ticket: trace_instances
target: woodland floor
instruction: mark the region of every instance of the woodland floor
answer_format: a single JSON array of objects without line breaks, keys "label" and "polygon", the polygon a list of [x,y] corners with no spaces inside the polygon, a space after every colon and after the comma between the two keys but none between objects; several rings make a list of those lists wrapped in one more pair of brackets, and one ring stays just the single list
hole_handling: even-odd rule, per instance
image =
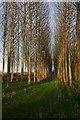
[{"label": "woodland floor", "polygon": [[80,118],[80,95],[78,92],[77,86],[77,82],[73,81],[74,83],[71,88],[67,85],[65,85],[59,80],[55,77],[51,78],[48,78],[38,83],[33,83],[29,86],[27,83],[27,81],[25,78],[24,87],[25,88],[20,88],[20,79],[17,83],[14,79],[14,81],[15,82],[11,83],[9,93],[6,93],[5,90],[5,84],[2,86],[5,94],[4,95],[2,101],[2,117],[5,118]]}]

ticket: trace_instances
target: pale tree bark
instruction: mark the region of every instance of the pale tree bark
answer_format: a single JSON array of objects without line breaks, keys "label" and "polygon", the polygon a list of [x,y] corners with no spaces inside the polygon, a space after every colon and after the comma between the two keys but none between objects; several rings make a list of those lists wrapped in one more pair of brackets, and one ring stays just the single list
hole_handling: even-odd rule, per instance
[{"label": "pale tree bark", "polygon": [[72,79],[71,66],[71,61],[70,48],[70,25],[71,19],[70,18],[71,14],[70,10],[71,6],[70,4],[72,3],[68,2],[68,76],[70,87],[72,84]]},{"label": "pale tree bark", "polygon": [[66,83],[68,83],[68,74],[67,63],[68,65],[67,60],[67,42],[65,42],[65,73]]},{"label": "pale tree bark", "polygon": [[31,5],[32,7],[31,3],[29,7],[30,17],[30,42],[29,49],[28,62],[28,83],[30,86],[31,80],[31,61],[32,49],[32,12]]},{"label": "pale tree bark", "polygon": [[64,39],[63,41],[63,46],[64,44],[63,48],[63,52],[62,61],[63,59],[62,66],[62,76],[64,83],[66,83],[65,74],[65,50]]},{"label": "pale tree bark", "polygon": [[41,55],[41,80],[43,79],[43,75],[42,72],[43,74],[43,70],[42,67],[43,69],[42,57]]},{"label": "pale tree bark", "polygon": [[43,70],[43,74],[42,72],[43,76],[43,80],[45,76],[45,70],[44,66],[45,67],[43,62],[43,68],[42,66]]},{"label": "pale tree bark", "polygon": [[45,64],[45,80],[47,76],[47,71],[46,66]]},{"label": "pale tree bark", "polygon": [[62,82],[62,53],[60,53],[58,63],[58,68],[57,72],[57,76]]},{"label": "pale tree bark", "polygon": [[20,43],[19,38],[20,40],[19,33],[19,14],[18,17],[18,50],[17,63],[17,70],[16,77],[16,81],[18,81],[18,76],[19,64],[19,41]]},{"label": "pale tree bark", "polygon": [[[74,62],[73,60],[74,64],[73,70],[74,68],[73,72],[75,73],[73,73],[74,77],[75,80],[79,79],[77,77],[78,73],[77,68],[78,68],[77,63],[77,41],[75,39],[75,41],[74,45],[75,43],[74,48],[74,54],[73,58]],[[77,23],[76,21],[76,25],[77,27]],[[76,29],[77,31],[77,28]],[[77,38],[77,37],[76,36],[76,38]]]},{"label": "pale tree bark", "polygon": [[36,82],[37,78],[37,21],[38,23],[37,18],[37,3],[35,4],[36,10],[36,21],[35,28],[34,32],[35,30],[35,34],[34,47],[34,84]]},{"label": "pale tree bark", "polygon": [[[63,37],[62,40],[63,38],[62,45],[62,79],[64,83],[66,82],[65,75],[65,35],[63,32]],[[62,26],[62,30],[64,33],[65,28],[65,24],[63,20],[63,25],[60,26]]]},{"label": "pale tree bark", "polygon": [[38,27],[37,25],[38,29],[37,37],[38,41],[38,45],[37,58],[37,82],[41,81],[40,80],[40,63],[41,65],[40,56],[40,20],[38,18]]},{"label": "pale tree bark", "polygon": [[[34,47],[34,84],[36,82],[37,78],[37,49],[36,51],[37,43],[37,36],[36,38],[37,32],[37,24],[36,27],[35,34]],[[37,23],[37,22],[36,21],[36,23]]]},{"label": "pale tree bark", "polygon": [[11,64],[12,62],[11,66],[12,70],[11,74],[11,78],[10,82],[12,82],[14,75],[14,39],[13,37],[12,43],[12,47],[11,60]]},{"label": "pale tree bark", "polygon": [[34,84],[36,81],[36,71],[37,67],[36,69],[37,66],[36,61],[37,63],[37,59],[36,58],[37,56],[36,53],[37,55],[36,50],[36,38],[35,36],[34,45]]},{"label": "pale tree bark", "polygon": [[64,34],[63,35],[63,80],[65,84],[66,84],[68,80],[67,67],[67,48],[66,35],[66,3],[63,4],[65,5],[64,12],[64,17],[63,30]]},{"label": "pale tree bark", "polygon": [[21,87],[25,86],[24,85],[24,63],[25,51],[24,46],[25,48],[25,37],[26,25],[26,1],[24,4],[24,21],[22,31],[22,53],[21,66]]},{"label": "pale tree bark", "polygon": [[[15,23],[14,19],[15,21],[15,17],[13,17],[13,32],[11,44],[11,69],[12,69],[11,73],[11,77],[10,82],[12,82],[14,77],[14,33]],[[15,15],[14,14],[14,16],[15,16]]]},{"label": "pale tree bark", "polygon": [[8,68],[7,75],[8,75],[6,88],[8,89],[9,88],[10,74],[10,70],[11,56],[11,45],[13,34],[13,24],[14,10],[14,3],[13,1],[11,7],[11,11],[10,24],[10,31],[8,43]]}]

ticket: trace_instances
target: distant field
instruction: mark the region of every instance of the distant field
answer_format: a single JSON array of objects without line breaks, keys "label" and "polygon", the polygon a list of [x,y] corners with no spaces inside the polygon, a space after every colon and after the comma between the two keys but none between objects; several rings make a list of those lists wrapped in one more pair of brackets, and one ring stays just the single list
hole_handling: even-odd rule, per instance
[{"label": "distant field", "polygon": [[[4,97],[3,98],[2,104],[3,108],[3,118],[80,118],[80,96],[76,87],[74,87],[74,85],[72,87],[66,86],[55,77],[51,78],[49,78],[42,81],[38,83],[33,83],[29,86],[28,87],[27,83],[25,79],[24,88],[20,88],[20,81],[16,82],[15,80],[12,84],[11,82],[9,93],[5,93]],[[5,91],[5,85],[4,83],[3,87],[4,93]],[[76,85],[78,84],[76,83],[74,84]]]}]

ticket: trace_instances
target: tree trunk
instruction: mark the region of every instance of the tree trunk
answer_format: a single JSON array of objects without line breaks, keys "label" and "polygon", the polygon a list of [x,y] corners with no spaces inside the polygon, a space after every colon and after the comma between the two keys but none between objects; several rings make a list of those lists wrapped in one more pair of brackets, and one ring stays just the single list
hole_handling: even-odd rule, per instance
[{"label": "tree trunk", "polygon": [[58,63],[58,67],[57,74],[58,80],[59,78],[62,82],[62,54],[60,53]]},{"label": "tree trunk", "polygon": [[78,2],[77,5],[77,22],[76,20],[77,24],[76,34],[77,38],[77,53],[78,51],[77,55],[78,69],[77,68],[78,72],[78,88],[80,92],[80,2]]},{"label": "tree trunk", "polygon": [[11,12],[12,12],[10,20],[10,33],[8,43],[8,68],[7,75],[8,75],[6,89],[10,88],[9,87],[10,75],[10,70],[11,56],[11,45],[13,33],[13,24],[14,10],[14,2],[12,2],[12,6],[11,10],[12,8]]},{"label": "tree trunk", "polygon": [[17,63],[17,70],[16,77],[16,81],[18,81],[18,76],[19,64],[19,14],[18,16],[18,50]]},{"label": "tree trunk", "polygon": [[41,81],[40,80],[40,66],[41,68],[40,63],[41,65],[40,56],[40,22],[38,18],[38,31],[37,35],[38,39],[37,37],[38,41],[38,49],[37,56],[38,54],[37,58],[38,56],[37,65],[37,82]]},{"label": "tree trunk", "polygon": [[37,65],[36,61],[37,63],[36,54],[36,46],[35,44],[34,53],[34,84],[36,82],[37,74],[36,76],[37,69]]},{"label": "tree trunk", "polygon": [[2,80],[4,83],[4,74],[5,62],[5,48],[6,38],[7,26],[7,3],[5,3],[5,16],[4,21],[5,19],[4,28],[4,36],[3,49],[3,60],[2,73]]},{"label": "tree trunk", "polygon": [[36,21],[35,30],[35,34],[34,47],[34,84],[36,82],[37,78],[37,47],[36,49],[37,45],[37,2],[36,4]]},{"label": "tree trunk", "polygon": [[[11,83],[14,77],[14,29],[15,25],[13,28],[13,36],[11,46],[12,49],[11,54],[11,60],[12,64],[10,65],[12,66],[11,79],[10,81]],[[14,21],[14,20],[13,19],[13,21]],[[14,24],[15,24],[15,23],[14,22]]]},{"label": "tree trunk", "polygon": [[68,2],[68,76],[70,87],[72,84],[72,78],[71,65],[71,61],[70,48],[70,20],[71,22],[70,15],[70,11],[71,5],[70,7],[70,2]]},{"label": "tree trunk", "polygon": [[31,80],[31,61],[32,49],[32,16],[31,3],[29,7],[30,17],[30,43],[29,50],[28,63],[28,84],[30,84]]},{"label": "tree trunk", "polygon": [[25,86],[24,85],[24,75],[23,77],[24,73],[24,62],[25,52],[25,48],[24,50],[25,42],[24,44],[25,40],[25,36],[26,26],[26,3],[24,3],[24,23],[22,31],[22,54],[21,67],[21,87]]}]

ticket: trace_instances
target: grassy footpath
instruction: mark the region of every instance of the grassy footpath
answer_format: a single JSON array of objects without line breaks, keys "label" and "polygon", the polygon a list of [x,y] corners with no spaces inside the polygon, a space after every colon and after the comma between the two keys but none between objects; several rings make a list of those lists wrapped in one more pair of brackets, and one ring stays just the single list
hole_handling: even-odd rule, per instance
[{"label": "grassy footpath", "polygon": [[[54,77],[53,79],[51,78],[44,80],[38,83],[33,84],[33,83],[29,86],[28,87],[27,83],[25,79],[25,84],[24,88],[21,89],[20,86],[20,82],[16,82],[16,81],[12,83],[11,84],[10,92],[9,93],[4,95],[2,103],[3,103],[3,118],[9,118],[7,117],[16,118],[27,118],[31,117],[33,118],[37,117],[38,118],[42,118],[46,117],[46,118],[50,117],[65,118],[73,118],[71,117],[79,118],[80,116],[80,99],[79,94],[77,90],[78,89],[74,89],[74,86],[70,87],[65,85]],[[5,84],[3,87],[3,88],[5,92],[4,86],[5,88]]]}]

